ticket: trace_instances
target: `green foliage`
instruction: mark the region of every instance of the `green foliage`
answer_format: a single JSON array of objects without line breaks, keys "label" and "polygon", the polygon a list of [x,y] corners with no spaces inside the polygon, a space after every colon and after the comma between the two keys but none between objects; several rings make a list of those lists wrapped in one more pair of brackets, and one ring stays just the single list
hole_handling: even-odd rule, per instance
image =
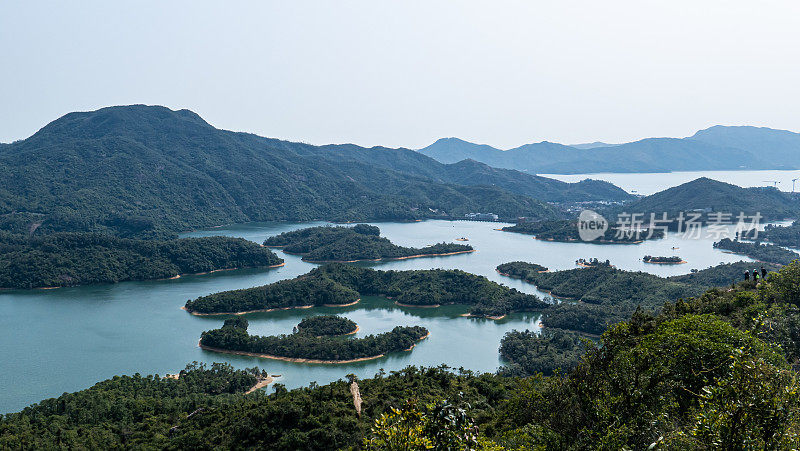
[{"label": "green foliage", "polygon": [[689,414],[689,426],[667,437],[663,444],[676,448],[744,450],[751,449],[796,449],[800,444],[800,399],[796,374],[785,366],[768,360],[760,353],[748,347],[734,349],[726,374],[701,390],[699,405]]},{"label": "green foliage", "polygon": [[534,295],[529,295],[490,281],[484,277],[457,270],[440,270],[381,271],[338,263],[334,263],[317,268],[298,278],[253,288],[216,293],[187,302],[186,309],[192,312],[207,313],[227,313],[305,305],[344,304],[357,300],[360,295],[388,296],[401,304],[426,306],[431,305],[460,304],[471,305],[471,313],[478,316],[500,316],[511,312],[543,309],[550,306]]},{"label": "green foliage", "polygon": [[470,405],[457,406],[445,401],[431,403],[421,407],[412,399],[400,408],[392,408],[390,413],[382,415],[374,421],[370,437],[364,440],[365,450],[412,451],[433,449],[438,450],[477,450],[485,448],[479,444],[477,428],[468,413]]},{"label": "green foliage", "polygon": [[771,244],[763,244],[759,242],[749,243],[739,241],[735,241],[724,237],[721,241],[714,243],[714,247],[736,253],[745,255],[756,260],[774,264],[785,265],[800,257],[796,252]]},{"label": "green foliage", "polygon": [[[552,219],[560,215],[554,208],[530,197],[493,186],[492,177],[480,186],[467,186],[448,176],[448,168],[414,151],[403,149],[366,149],[355,146],[319,147],[215,129],[196,114],[186,110],[174,111],[162,107],[134,105],[106,108],[92,112],[70,113],[48,124],[30,138],[5,146],[0,154],[0,172],[7,175],[0,193],[0,214],[13,216],[4,220],[0,215],[0,228],[28,233],[33,228],[39,233],[78,231],[106,232],[126,237],[154,238],[193,228],[252,221],[331,219],[344,221],[365,220],[406,220],[461,217],[472,211],[492,211],[508,219],[523,216]],[[519,173],[515,178],[530,177]]]},{"label": "green foliage", "polygon": [[303,332],[289,335],[271,336],[252,336],[247,333],[247,321],[241,322],[239,317],[225,322],[222,328],[203,332],[200,341],[200,345],[223,350],[263,354],[279,357],[333,361],[344,361],[379,356],[389,353],[409,350],[417,341],[428,335],[428,330],[418,326],[407,327],[397,326],[391,332],[375,335],[368,335],[362,338],[351,338],[347,339],[331,336],[316,336],[311,333]]},{"label": "green foliage", "polygon": [[264,242],[264,246],[283,247],[285,252],[303,255],[303,260],[316,262],[329,261],[344,261],[373,260],[387,258],[398,258],[421,255],[433,255],[469,251],[474,249],[468,245],[445,243],[440,243],[422,248],[411,248],[394,245],[388,239],[380,237],[380,228],[363,224],[359,224],[354,227],[312,227],[283,233],[270,237]]},{"label": "green foliage", "polygon": [[101,234],[81,233],[58,233],[41,237],[28,238],[23,236],[0,232],[0,288],[27,288],[74,285],[168,278],[183,274],[197,273],[223,269],[272,266],[284,262],[271,251],[245,239],[224,237],[188,238],[163,241],[126,239]]},{"label": "green foliage", "polygon": [[[162,448],[171,442],[177,447],[197,443],[197,438],[185,438],[183,428],[203,423],[209,412],[231,405],[243,403],[243,398],[235,395],[244,392],[255,384],[258,376],[264,376],[258,369],[234,370],[230,365],[215,363],[210,368],[195,362],[181,371],[178,379],[155,376],[117,376],[85,390],[42,401],[16,413],[0,417],[0,449],[48,449],[53,448],[106,449],[122,447],[145,448]],[[184,435],[181,441],[172,441],[175,435]]]},{"label": "green foliage", "polygon": [[578,334],[559,329],[543,328],[539,334],[527,330],[522,332],[515,330],[506,333],[502,338],[499,353],[507,363],[501,369],[501,374],[519,376],[526,376],[538,373],[549,375],[559,372],[569,372],[577,365],[585,351],[584,341]]},{"label": "green foliage", "polygon": [[772,224],[767,224],[764,231],[760,234],[759,238],[777,245],[795,248],[800,248],[800,222],[795,221],[789,226],[780,226]]},{"label": "green foliage", "polygon": [[298,325],[297,328],[300,333],[304,333],[315,336],[327,336],[344,335],[352,333],[357,330],[358,326],[350,319],[335,315],[319,315],[304,318]]}]

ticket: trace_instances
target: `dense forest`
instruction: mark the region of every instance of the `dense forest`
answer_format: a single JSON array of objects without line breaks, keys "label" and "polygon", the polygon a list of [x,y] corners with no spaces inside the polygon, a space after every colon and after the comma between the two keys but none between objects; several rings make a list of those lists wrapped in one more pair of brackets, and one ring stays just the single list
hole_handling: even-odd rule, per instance
[{"label": "dense forest", "polygon": [[[656,312],[664,303],[698,295],[710,287],[730,285],[743,279],[743,271],[752,269],[752,263],[740,262],[733,264],[724,264],[685,275],[663,278],[649,273],[626,271],[607,266],[593,267],[551,272],[539,272],[539,265],[522,262],[514,262],[498,265],[497,271],[524,280],[559,297],[570,298],[581,302],[562,302],[552,306],[543,312],[542,323],[547,327],[567,329],[592,334],[601,334],[609,326],[627,318],[638,308]],[[767,270],[775,270],[777,266],[769,265]]]},{"label": "dense forest", "polygon": [[759,242],[750,243],[748,242],[735,241],[724,237],[721,241],[714,243],[714,247],[720,249],[734,253],[745,255],[761,262],[785,265],[800,257],[796,252],[771,244],[763,244]]},{"label": "dense forest", "polygon": [[0,231],[0,288],[60,287],[96,283],[114,283],[123,281],[171,278],[178,275],[247,267],[270,267],[284,262],[272,252],[255,243],[239,238],[222,237],[188,238],[169,240],[139,240],[119,238],[107,235],[88,233],[57,233],[49,235],[29,237]]},{"label": "dense forest", "polygon": [[558,372],[567,373],[576,367],[586,350],[584,343],[585,338],[576,333],[560,329],[544,328],[539,332],[513,330],[506,333],[501,340],[499,352],[506,364],[501,368],[500,374],[506,375],[527,376],[542,373],[548,376]]},{"label": "dense forest", "polygon": [[[512,226],[502,227],[503,231],[534,235],[536,239],[563,242],[570,242],[581,241],[577,222],[573,220],[549,220],[547,221],[529,221],[519,222]],[[598,244],[617,244],[636,243],[648,239],[659,239],[664,237],[664,230],[653,228],[652,233],[647,229],[642,229],[637,233],[620,230],[617,224],[611,223],[603,236],[591,241],[586,242]]]},{"label": "dense forest", "polygon": [[469,245],[446,243],[440,243],[420,248],[410,248],[396,245],[386,238],[380,237],[380,231],[378,227],[365,224],[359,224],[352,227],[345,227],[341,226],[329,227],[324,226],[307,228],[283,233],[267,238],[263,245],[270,247],[282,247],[285,252],[303,255],[303,260],[317,262],[372,260],[399,258],[426,255],[440,255],[444,254],[468,252],[474,249]]},{"label": "dense forest", "polygon": [[358,330],[357,324],[350,319],[335,315],[318,315],[304,318],[297,326],[297,332],[304,333],[315,336],[332,336],[350,334]]},{"label": "dense forest", "polygon": [[248,323],[246,318],[239,316],[225,321],[221,328],[203,332],[200,341],[201,347],[215,351],[227,351],[240,352],[292,359],[306,359],[333,363],[378,357],[393,352],[397,352],[411,349],[416,342],[429,334],[426,328],[418,326],[405,327],[399,325],[389,332],[357,338],[345,338],[326,335],[318,336],[305,331],[287,335],[271,336],[254,336],[247,333]]},{"label": "dense forest", "polygon": [[185,307],[188,311],[202,314],[239,312],[310,305],[340,305],[355,302],[360,295],[387,296],[402,305],[431,306],[450,304],[471,305],[470,312],[474,316],[495,317],[502,316],[511,312],[537,310],[550,306],[536,296],[523,293],[490,281],[484,277],[457,270],[429,270],[383,271],[337,263],[333,263],[315,269],[305,275],[264,286],[216,293],[187,302]]},{"label": "dense forest", "polygon": [[772,224],[768,224],[760,235],[760,238],[764,240],[780,246],[784,246],[792,248],[800,248],[800,222],[795,221],[789,226],[779,226]]},{"label": "dense forest", "polygon": [[[187,368],[179,380],[151,377],[116,377],[86,390],[51,399],[0,419],[0,447],[53,448],[176,448],[351,449],[420,449],[423,445],[435,448],[496,450],[549,449],[789,449],[800,447],[800,386],[792,366],[800,360],[800,263],[791,263],[760,284],[741,282],[731,289],[712,289],[692,299],[666,303],[656,316],[638,310],[630,318],[609,328],[595,345],[584,340],[585,353],[576,367],[561,375],[523,377],[473,373],[445,368],[410,368],[357,381],[361,399],[360,412],[355,408],[351,388],[353,379],[288,391],[277,383],[271,394],[236,395],[253,379],[230,386],[223,382],[231,373],[230,367],[218,367],[199,375],[196,368]],[[535,348],[537,336],[516,334],[513,341],[533,340],[531,346],[515,347],[523,352]]]},{"label": "dense forest", "polygon": [[326,219],[338,221],[409,220],[428,218],[462,218],[469,212],[493,212],[504,218],[529,217],[548,220],[562,215],[545,200],[571,200],[628,199],[629,195],[611,184],[602,185],[608,197],[596,195],[602,190],[532,176],[515,171],[496,171],[477,163],[471,170],[452,168],[409,149],[363,148],[356,146],[313,146],[216,129],[192,112],[155,106],[133,105],[70,113],[50,123],[29,138],[3,146],[0,156],[0,173],[7,175],[0,193],[0,229],[26,233],[33,229],[42,234],[63,231],[107,232],[121,237],[170,238],[180,231],[223,224],[257,221]]}]

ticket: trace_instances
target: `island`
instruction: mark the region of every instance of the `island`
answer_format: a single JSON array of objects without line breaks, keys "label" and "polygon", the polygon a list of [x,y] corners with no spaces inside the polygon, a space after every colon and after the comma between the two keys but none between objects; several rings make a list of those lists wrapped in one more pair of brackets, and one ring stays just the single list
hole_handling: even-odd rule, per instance
[{"label": "island", "polygon": [[405,247],[396,245],[386,238],[380,236],[380,231],[378,227],[365,224],[359,224],[352,227],[336,226],[323,226],[306,228],[283,233],[267,238],[263,245],[270,247],[280,247],[286,253],[302,255],[304,261],[319,263],[332,262],[351,262],[371,260],[398,259],[454,255],[475,251],[471,246],[452,243],[440,243],[420,248]]},{"label": "island", "polygon": [[588,268],[597,267],[613,267],[608,259],[604,261],[600,261],[599,259],[595,258],[591,258],[587,259],[583,258],[580,258],[575,261],[575,265]]},{"label": "island", "polygon": [[645,255],[641,260],[646,263],[661,264],[683,264],[687,262],[677,256],[672,256],[668,257],[662,256],[655,256]]},{"label": "island", "polygon": [[193,314],[237,314],[278,309],[320,306],[345,306],[354,304],[362,295],[373,296],[383,296],[394,300],[397,305],[408,307],[435,307],[448,304],[470,305],[469,315],[497,319],[512,312],[541,310],[550,306],[537,296],[520,292],[493,282],[484,277],[458,270],[425,270],[383,271],[334,262],[315,269],[294,279],[285,280],[263,286],[222,292],[200,297],[187,302],[184,309]]},{"label": "island", "polygon": [[638,244],[648,239],[662,239],[665,235],[664,230],[655,228],[651,231],[646,228],[640,229],[638,233],[619,233],[619,225],[611,223],[602,236],[590,241],[583,241],[579,234],[577,220],[545,220],[541,221],[533,221],[519,222],[512,226],[507,226],[497,230],[533,235],[535,239],[548,241],[565,242],[583,242],[597,244]]},{"label": "island", "polygon": [[335,315],[319,315],[304,318],[296,327],[297,332],[309,334],[315,336],[335,336],[355,334],[359,329],[356,323],[347,318]]},{"label": "island", "polygon": [[226,320],[221,328],[203,332],[199,344],[201,348],[210,351],[243,355],[296,362],[333,364],[348,363],[376,359],[390,353],[411,350],[416,343],[429,335],[428,329],[418,326],[397,326],[392,331],[376,335],[368,335],[362,338],[345,339],[332,336],[318,336],[301,331],[290,335],[268,336],[250,336],[247,331],[249,325],[246,318],[240,316]]},{"label": "island", "polygon": [[186,238],[166,240],[143,240],[122,238],[96,233],[65,232],[30,238],[22,235],[0,232],[0,288],[26,288],[61,287],[90,284],[175,278],[184,275],[253,267],[275,267],[283,265],[283,260],[269,250],[256,243],[240,238],[222,237]]},{"label": "island", "polygon": [[528,330],[523,331],[513,330],[506,333],[501,340],[499,352],[505,364],[498,372],[505,376],[526,376],[539,373],[550,376],[558,371],[567,372],[576,367],[585,350],[581,334],[560,329],[548,328],[543,328],[539,333]]},{"label": "island", "polygon": [[725,238],[720,241],[713,244],[714,248],[721,249],[726,252],[744,255],[760,262],[786,265],[796,259],[800,258],[800,254],[773,244],[764,244],[760,242],[744,242]]}]

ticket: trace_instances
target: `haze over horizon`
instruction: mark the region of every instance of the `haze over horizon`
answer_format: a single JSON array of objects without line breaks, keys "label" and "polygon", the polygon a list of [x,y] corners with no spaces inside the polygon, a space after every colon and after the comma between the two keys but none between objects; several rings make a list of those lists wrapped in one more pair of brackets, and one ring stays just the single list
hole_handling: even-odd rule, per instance
[{"label": "haze over horizon", "polygon": [[441,2],[374,3],[370,2],[245,2],[218,5],[208,1],[158,2],[87,2],[79,6],[54,2],[3,3],[0,7],[0,49],[9,70],[0,72],[0,143],[23,139],[65,113],[139,102],[193,110],[216,127],[312,144],[349,143],[418,149],[446,136],[506,149],[543,140],[571,144],[599,141],[617,143],[652,137],[684,137],[713,125],[750,125],[797,131],[800,61],[791,57],[800,32],[794,24],[800,5],[791,1],[751,2],[640,2],[532,4],[512,2],[463,2],[458,9]]}]

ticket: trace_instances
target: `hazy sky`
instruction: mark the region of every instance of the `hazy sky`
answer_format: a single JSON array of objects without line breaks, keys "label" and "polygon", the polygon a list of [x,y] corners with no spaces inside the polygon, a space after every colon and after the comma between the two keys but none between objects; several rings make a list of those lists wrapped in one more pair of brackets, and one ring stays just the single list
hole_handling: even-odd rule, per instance
[{"label": "hazy sky", "polygon": [[455,136],[504,148],[544,140],[572,143],[598,140],[617,142],[652,136],[685,136],[713,124],[752,124],[800,131],[800,1],[772,1],[596,1],[297,1],[69,1],[1,0],[0,5],[0,143],[24,138],[64,113],[121,104],[142,103],[192,109],[217,127],[318,144],[349,142],[365,145],[422,147],[440,137]]}]

